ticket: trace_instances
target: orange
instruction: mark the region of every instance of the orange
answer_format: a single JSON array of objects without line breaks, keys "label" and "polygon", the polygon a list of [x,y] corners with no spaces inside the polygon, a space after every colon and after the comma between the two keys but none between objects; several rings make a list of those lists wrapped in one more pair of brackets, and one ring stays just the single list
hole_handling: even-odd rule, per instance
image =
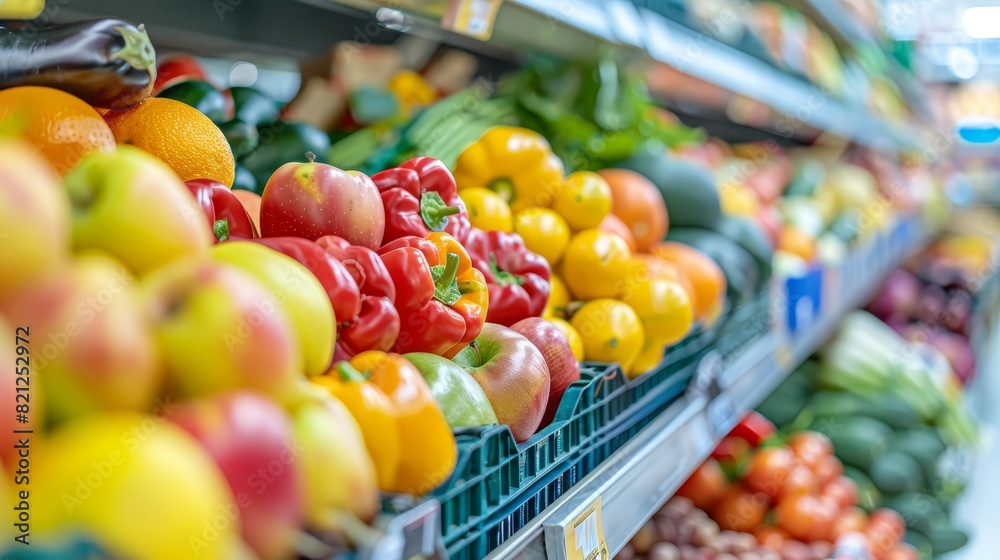
[{"label": "orange", "polygon": [[639,251],[647,251],[651,245],[663,239],[668,230],[668,210],[657,187],[644,176],[631,170],[619,169],[606,169],[598,172],[607,182],[611,190],[612,198],[612,213],[616,216],[631,230]]},{"label": "orange", "polygon": [[149,98],[138,105],[126,109],[108,112],[104,117],[118,143],[134,145],[158,157],[166,163],[185,181],[201,178],[213,179],[231,187],[234,181],[235,161],[230,147],[222,131],[206,116],[187,104],[167,98]]},{"label": "orange", "polygon": [[111,153],[117,151],[114,135],[97,111],[89,105],[71,94],[47,87],[23,86],[0,91],[0,130],[9,130],[21,134],[29,142],[34,145],[60,175],[72,168],[87,154],[97,151]]},{"label": "orange", "polygon": [[796,255],[800,257],[807,262],[811,262],[816,257],[816,243],[814,239],[804,232],[794,227],[787,226],[782,229],[779,239],[778,249],[784,252]]},{"label": "orange", "polygon": [[651,253],[675,264],[680,267],[687,277],[694,294],[692,301],[695,320],[710,319],[712,314],[719,311],[724,300],[726,288],[726,279],[720,267],[710,258],[703,253],[692,247],[674,242],[661,242],[654,245],[651,249]]},{"label": "orange", "polygon": [[621,219],[614,214],[608,214],[600,224],[597,229],[600,231],[617,235],[623,239],[627,244],[632,252],[638,251],[636,240],[632,231]]},{"label": "orange", "polygon": [[235,188],[232,192],[245,208],[258,232],[260,231],[260,225],[259,221],[260,215],[261,196],[253,192]]},{"label": "orange", "polygon": [[633,274],[640,275],[644,274],[650,278],[662,278],[673,281],[681,285],[692,301],[695,299],[695,291],[689,279],[682,269],[676,264],[658,256],[644,253],[634,254],[630,266]]}]

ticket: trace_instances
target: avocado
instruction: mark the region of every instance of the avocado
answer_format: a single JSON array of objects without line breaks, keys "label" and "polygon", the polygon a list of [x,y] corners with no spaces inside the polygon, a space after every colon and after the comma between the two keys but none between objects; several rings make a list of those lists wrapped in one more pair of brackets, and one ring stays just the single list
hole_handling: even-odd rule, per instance
[{"label": "avocado", "polygon": [[931,543],[928,538],[916,530],[908,529],[905,534],[903,541],[911,545],[917,552],[919,556],[919,560],[933,560],[933,548]]},{"label": "avocado", "polygon": [[908,529],[919,532],[923,536],[928,536],[936,520],[947,519],[947,512],[938,500],[931,496],[917,492],[909,492],[886,497],[882,506],[897,511],[903,519]]},{"label": "avocado", "polygon": [[635,171],[645,176],[656,185],[667,207],[672,227],[699,227],[712,229],[722,216],[720,200],[715,178],[707,168],[694,163],[678,159],[668,155],[664,150],[654,150],[644,149],[616,166]]},{"label": "avocado", "polygon": [[224,122],[228,119],[226,108],[226,101],[222,93],[212,85],[202,80],[187,80],[165,88],[155,97],[166,98],[182,102],[196,109],[208,117],[214,123],[218,125]]},{"label": "avocado", "polygon": [[698,228],[671,227],[666,240],[682,243],[696,248],[717,263],[724,273],[727,283],[727,297],[733,306],[746,302],[756,294],[759,274],[757,266],[752,256],[739,245],[720,234],[710,230]]},{"label": "avocado", "polygon": [[884,422],[866,417],[857,417],[844,422],[828,419],[818,419],[815,423],[822,433],[826,433],[833,443],[836,455],[844,464],[867,470],[887,449],[894,432]]},{"label": "avocado", "polygon": [[278,120],[279,116],[278,104],[268,96],[256,89],[249,87],[236,86],[229,89],[233,100],[234,108],[234,119],[241,121],[256,127],[260,127],[273,123]]},{"label": "avocado", "polygon": [[328,136],[322,131],[308,124],[277,121],[268,125],[258,127],[259,141],[257,148],[243,158],[240,163],[250,171],[259,185],[264,186],[276,169],[288,162],[307,162],[307,153],[311,153],[316,157],[316,161],[323,161],[330,147]]},{"label": "avocado", "polygon": [[844,476],[852,480],[855,484],[857,488],[857,502],[858,506],[868,512],[873,511],[881,506],[882,500],[881,495],[872,482],[864,472],[851,466],[844,465]]},{"label": "avocado", "polygon": [[735,216],[723,216],[716,224],[716,231],[737,244],[752,256],[757,266],[758,274],[757,290],[762,290],[771,277],[772,259],[774,250],[762,229],[758,224],[749,219]]},{"label": "avocado", "polygon": [[875,486],[884,494],[893,494],[907,492],[915,492],[924,488],[927,483],[920,465],[914,458],[907,454],[899,451],[890,450],[874,461],[868,472]]},{"label": "avocado", "polygon": [[931,543],[934,555],[938,556],[952,552],[965,546],[968,542],[968,535],[946,522],[942,521],[933,525],[927,536]]},{"label": "avocado", "polygon": [[900,431],[890,445],[891,449],[904,453],[915,459],[920,466],[927,481],[932,483],[937,479],[938,461],[941,456],[946,450],[946,446],[935,428],[922,425],[918,425],[906,430]]},{"label": "avocado", "polygon": [[237,120],[233,120],[219,125],[220,129],[226,137],[233,153],[237,160],[250,153],[256,149],[259,141],[259,134],[257,128],[241,121]]}]

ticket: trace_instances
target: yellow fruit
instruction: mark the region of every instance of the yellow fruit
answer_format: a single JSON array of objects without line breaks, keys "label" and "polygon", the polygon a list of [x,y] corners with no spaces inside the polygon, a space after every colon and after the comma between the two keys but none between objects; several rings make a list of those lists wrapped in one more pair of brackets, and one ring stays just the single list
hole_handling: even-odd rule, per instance
[{"label": "yellow fruit", "polygon": [[187,104],[167,98],[150,98],[137,105],[123,110],[109,111],[104,117],[118,143],[134,145],[160,158],[172,168],[183,181],[201,178],[213,179],[231,187],[235,176],[235,162],[233,154],[224,134],[208,117]]},{"label": "yellow fruit", "polygon": [[760,203],[757,194],[751,189],[744,185],[736,183],[726,183],[721,185],[719,190],[721,207],[723,213],[730,216],[738,216],[752,218],[756,217],[759,211]]},{"label": "yellow fruit", "polygon": [[472,226],[487,231],[500,231],[508,233],[513,231],[512,213],[506,201],[498,194],[492,190],[480,187],[466,188],[459,193],[461,200],[465,203],[469,217]]},{"label": "yellow fruit", "polygon": [[239,511],[227,482],[211,458],[190,436],[166,420],[152,415],[120,413],[95,415],[63,425],[38,450],[31,472],[32,538],[44,543],[65,537],[70,530],[84,531],[118,556],[149,560],[175,560],[179,558],[232,559],[241,545]]},{"label": "yellow fruit", "polygon": [[630,369],[625,371],[627,378],[632,379],[641,375],[657,367],[663,359],[666,346],[652,339],[647,339],[644,344],[639,356]]},{"label": "yellow fruit", "polygon": [[544,311],[542,316],[547,319],[557,317],[562,317],[566,307],[570,301],[570,294],[563,281],[557,274],[553,273],[550,278],[550,294]]},{"label": "yellow fruit", "polygon": [[585,360],[584,342],[581,336],[572,325],[563,319],[557,317],[548,319],[548,321],[558,328],[564,334],[577,361],[581,362]]},{"label": "yellow fruit", "polygon": [[638,313],[648,338],[664,345],[674,344],[684,338],[690,330],[694,320],[692,303],[688,293],[680,283],[668,279],[652,277],[627,283],[627,288],[620,293],[620,299]]},{"label": "yellow fruit", "polygon": [[585,300],[615,297],[620,289],[620,285],[628,269],[631,253],[625,240],[616,235],[596,230],[585,230],[572,237],[563,256],[561,275],[573,296],[577,299]]},{"label": "yellow fruit", "polygon": [[522,237],[528,249],[542,256],[553,266],[560,260],[570,240],[570,231],[567,223],[560,214],[550,209],[540,208],[529,208],[517,214],[514,220],[514,231]]},{"label": "yellow fruit", "polygon": [[591,228],[596,228],[612,210],[612,193],[610,187],[605,179],[596,173],[585,171],[578,171],[567,176],[564,187],[554,200],[552,208],[562,216],[574,231],[578,231]]},{"label": "yellow fruit", "polygon": [[609,363],[614,362],[620,364],[624,372],[630,371],[642,351],[645,339],[642,323],[635,311],[626,304],[614,299],[604,298],[587,302],[574,314],[570,322],[573,328],[579,332],[583,341],[586,360]]}]

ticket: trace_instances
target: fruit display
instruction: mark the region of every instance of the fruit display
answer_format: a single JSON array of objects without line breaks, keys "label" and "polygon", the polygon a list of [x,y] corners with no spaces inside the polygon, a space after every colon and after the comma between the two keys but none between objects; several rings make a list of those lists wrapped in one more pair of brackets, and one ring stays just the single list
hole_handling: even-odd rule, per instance
[{"label": "fruit display", "polygon": [[[495,526],[517,509],[526,522],[677,403],[694,403],[705,357],[734,337],[747,346],[780,329],[762,306],[783,295],[786,280],[831,268],[887,239],[900,224],[936,218],[925,206],[941,199],[941,179],[932,165],[859,147],[789,146],[768,140],[729,143],[683,123],[646,90],[647,74],[608,54],[571,61],[531,56],[486,88],[464,52],[342,42],[320,59],[300,62],[299,91],[279,102],[258,88],[219,78],[214,63],[178,52],[158,57],[144,26],[106,18],[57,26],[0,22],[0,43],[19,55],[0,62],[0,397],[8,409],[0,423],[0,498],[31,503],[30,536],[52,557],[261,559],[388,557],[414,534],[440,532],[449,555],[464,560],[483,557],[499,544]],[[806,363],[719,443],[713,454],[617,556],[626,560],[828,560],[836,547],[865,545],[875,560],[919,560],[960,547],[966,535],[950,524],[945,510],[961,486],[938,465],[976,440],[976,427],[963,408],[961,386],[977,367],[968,341],[971,301],[993,254],[987,236],[958,232],[940,239],[910,273],[898,271],[868,308],[893,326],[860,311],[850,317],[819,358]],[[835,93],[844,86],[836,47],[815,25],[803,23],[811,56],[777,62]],[[763,1],[752,25],[778,16],[781,31],[761,47],[785,58],[798,19]],[[425,515],[402,531],[391,518],[432,504],[439,519]],[[712,9],[690,5],[692,28]],[[22,432],[29,435],[31,478],[27,477]],[[913,505],[922,499],[941,506],[931,515]],[[944,327],[918,346],[930,324]],[[16,542],[30,534],[14,523]]]}]

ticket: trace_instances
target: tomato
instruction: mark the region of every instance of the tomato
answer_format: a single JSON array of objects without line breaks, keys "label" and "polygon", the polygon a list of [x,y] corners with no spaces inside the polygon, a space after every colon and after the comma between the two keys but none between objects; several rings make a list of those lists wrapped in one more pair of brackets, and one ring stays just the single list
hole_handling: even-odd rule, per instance
[{"label": "tomato", "polygon": [[842,508],[857,505],[857,486],[853,480],[844,476],[840,476],[822,486],[821,495],[830,497]]},{"label": "tomato", "polygon": [[710,458],[701,465],[677,491],[676,495],[690,499],[697,508],[708,511],[713,507],[723,498],[728,488],[728,482],[722,469],[715,459]]},{"label": "tomato", "polygon": [[763,493],[773,500],[779,496],[784,485],[788,478],[789,474],[796,462],[795,457],[790,449],[782,447],[760,449],[753,457],[746,478],[746,484],[749,490]]},{"label": "tomato", "polygon": [[802,431],[794,434],[789,437],[787,444],[794,454],[799,458],[811,469],[815,470],[825,457],[833,455],[833,447],[828,437],[817,432],[807,431]]},{"label": "tomato", "polygon": [[806,494],[796,495],[782,501],[775,510],[777,525],[789,533],[793,538],[807,542],[819,540],[829,541],[839,512],[837,504],[830,499],[825,497]]},{"label": "tomato", "polygon": [[763,547],[776,551],[781,549],[785,542],[790,539],[790,535],[783,529],[769,525],[762,524],[754,528],[751,532],[757,539],[759,544]]},{"label": "tomato", "polygon": [[810,494],[814,495],[820,492],[820,484],[818,478],[809,468],[801,464],[792,467],[783,483],[776,500],[778,502],[789,497],[805,494]]},{"label": "tomato", "polygon": [[856,507],[848,507],[841,511],[835,522],[831,536],[834,541],[847,534],[852,533],[864,533],[868,524],[868,516],[864,511]]},{"label": "tomato", "polygon": [[835,455],[827,455],[815,466],[814,471],[821,484],[821,485],[830,482],[843,474],[843,464]]},{"label": "tomato", "polygon": [[901,516],[895,511],[883,508],[872,513],[868,526],[865,531],[875,558],[882,559],[898,544],[905,534],[905,525]]},{"label": "tomato", "polygon": [[612,194],[611,189],[606,180],[598,174],[588,171],[577,171],[567,176],[563,187],[552,202],[552,208],[564,218],[571,229],[578,231],[597,227],[612,210]]},{"label": "tomato", "polygon": [[884,556],[884,560],[919,560],[919,553],[914,547],[907,543],[899,543]]},{"label": "tomato", "polygon": [[767,514],[769,502],[765,494],[750,491],[742,486],[732,486],[712,511],[712,517],[719,525],[721,529],[742,532],[747,532],[763,522]]}]

